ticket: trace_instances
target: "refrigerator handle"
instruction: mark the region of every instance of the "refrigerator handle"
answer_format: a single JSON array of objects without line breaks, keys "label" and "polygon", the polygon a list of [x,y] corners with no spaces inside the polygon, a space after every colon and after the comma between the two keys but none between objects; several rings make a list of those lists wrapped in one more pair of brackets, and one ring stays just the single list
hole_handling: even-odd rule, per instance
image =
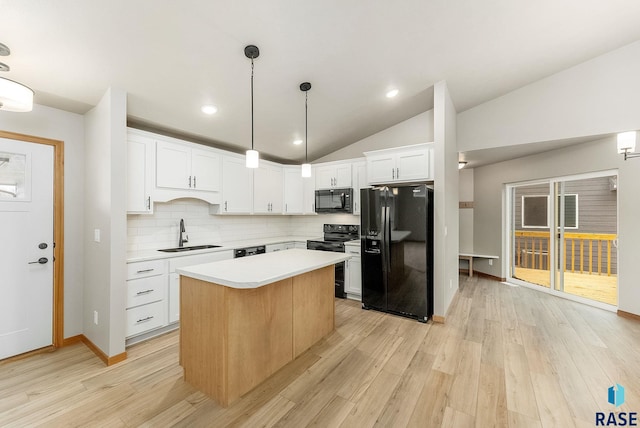
[{"label": "refrigerator handle", "polygon": [[388,222],[387,211],[387,203],[388,199],[386,196],[387,190],[381,190],[381,199],[382,223],[382,233],[381,248],[383,268],[383,272],[387,273],[389,272],[390,260],[389,262],[390,255],[388,250],[390,249],[388,244],[387,237]]}]

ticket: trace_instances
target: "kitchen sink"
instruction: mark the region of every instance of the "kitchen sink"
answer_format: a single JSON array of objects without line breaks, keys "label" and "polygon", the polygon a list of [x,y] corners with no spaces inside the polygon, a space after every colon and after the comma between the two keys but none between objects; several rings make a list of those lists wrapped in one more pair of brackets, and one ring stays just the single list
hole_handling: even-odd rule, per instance
[{"label": "kitchen sink", "polygon": [[178,247],[175,248],[161,249],[157,251],[166,252],[180,252],[198,250],[216,248],[220,247],[220,245],[198,245],[196,246]]}]

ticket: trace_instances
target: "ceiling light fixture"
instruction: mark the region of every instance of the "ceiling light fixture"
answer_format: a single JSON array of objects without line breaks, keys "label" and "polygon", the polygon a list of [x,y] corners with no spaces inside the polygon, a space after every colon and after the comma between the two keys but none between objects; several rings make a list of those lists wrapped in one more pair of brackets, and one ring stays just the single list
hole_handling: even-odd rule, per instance
[{"label": "ceiling light fixture", "polygon": [[311,88],[311,84],[308,82],[304,82],[300,84],[300,90],[305,93],[305,163],[302,164],[301,169],[301,173],[302,177],[307,178],[311,177],[311,166],[308,162],[308,92]]},{"label": "ceiling light fixture", "polygon": [[624,158],[625,162],[629,157],[630,158],[640,157],[640,153],[635,153],[636,139],[636,131],[632,131],[628,132],[617,133],[617,146],[619,154],[624,154]]},{"label": "ceiling light fixture", "polygon": [[246,150],[246,168],[259,168],[259,152],[254,149],[254,59],[259,57],[259,50],[257,46],[253,45],[247,45],[244,50],[245,56],[251,59],[251,150]]},{"label": "ceiling light fixture", "polygon": [[218,110],[217,107],[216,107],[212,105],[204,105],[201,107],[201,111],[206,114],[211,115],[215,114]]},{"label": "ceiling light fixture", "polygon": [[[26,86],[12,80],[0,77],[0,111],[27,112],[32,110],[33,106],[33,101],[34,91]],[[10,49],[5,45],[0,42],[0,56],[8,56],[10,53]],[[6,64],[0,63],[0,71],[9,71],[10,67]]]},{"label": "ceiling light fixture", "polygon": [[467,164],[467,162],[465,161],[459,161],[458,166],[458,168],[459,170],[464,168]]},{"label": "ceiling light fixture", "polygon": [[392,98],[398,95],[399,91],[398,89],[391,89],[393,90],[389,90],[386,94],[387,99],[388,98]]}]

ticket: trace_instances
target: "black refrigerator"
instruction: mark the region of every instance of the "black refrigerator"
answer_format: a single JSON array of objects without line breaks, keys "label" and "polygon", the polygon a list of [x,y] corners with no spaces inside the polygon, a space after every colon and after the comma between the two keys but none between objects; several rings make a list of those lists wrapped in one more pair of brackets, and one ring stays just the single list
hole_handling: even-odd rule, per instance
[{"label": "black refrigerator", "polygon": [[425,323],[433,313],[433,188],[425,184],[401,186],[385,186],[361,190],[361,243],[362,265],[362,308],[373,309],[418,319]]}]

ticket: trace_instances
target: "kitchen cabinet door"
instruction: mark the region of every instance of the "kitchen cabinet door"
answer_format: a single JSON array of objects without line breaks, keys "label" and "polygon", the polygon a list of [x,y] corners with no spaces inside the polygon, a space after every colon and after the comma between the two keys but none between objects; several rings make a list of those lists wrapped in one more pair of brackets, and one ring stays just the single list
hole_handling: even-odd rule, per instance
[{"label": "kitchen cabinet door", "polygon": [[398,153],[396,163],[396,180],[404,181],[419,180],[429,178],[429,149],[417,149]]},{"label": "kitchen cabinet door", "polygon": [[274,214],[281,214],[283,211],[283,194],[282,167],[266,164],[263,161],[263,165],[254,170],[254,186],[253,213]]},{"label": "kitchen cabinet door", "polygon": [[191,166],[191,149],[188,147],[161,141],[158,141],[156,145],[156,186],[164,188],[187,189],[191,188],[190,172]]},{"label": "kitchen cabinet door", "polygon": [[168,321],[170,324],[179,321],[180,317],[180,275],[176,273],[170,273],[169,276],[169,308]]},{"label": "kitchen cabinet door", "polygon": [[196,190],[211,191],[220,191],[220,155],[213,151],[209,150],[191,149],[191,164],[192,188]]},{"label": "kitchen cabinet door", "polygon": [[302,214],[315,214],[315,193],[316,187],[314,177],[315,171],[312,167],[312,177],[303,178],[303,209]]},{"label": "kitchen cabinet door", "polygon": [[151,197],[155,168],[155,157],[154,142],[137,136],[129,136],[128,141],[127,174],[127,212],[135,214],[149,214],[153,213]]},{"label": "kitchen cabinet door", "polygon": [[252,212],[253,198],[253,170],[245,167],[245,160],[241,158],[229,156],[222,156],[222,171],[223,175],[222,184],[222,196],[221,213],[248,214]]},{"label": "kitchen cabinet door", "polygon": [[389,153],[384,155],[374,156],[368,156],[366,169],[369,184],[380,183],[389,183],[395,179],[395,157]]},{"label": "kitchen cabinet door", "polygon": [[284,214],[303,214],[303,203],[304,181],[310,179],[301,177],[301,167],[287,168],[289,167],[283,169],[284,183]]},{"label": "kitchen cabinet door", "polygon": [[335,165],[335,187],[340,188],[347,188],[352,187],[352,166],[350,162],[345,164]]},{"label": "kitchen cabinet door", "polygon": [[354,197],[353,215],[359,215],[361,210],[360,195],[360,189],[367,187],[366,162],[363,161],[359,162],[354,162],[352,166],[353,172],[353,186],[354,191],[353,199]]},{"label": "kitchen cabinet door", "polygon": [[354,257],[347,262],[347,272],[346,276],[345,291],[350,295],[354,295],[358,297],[362,295],[361,272],[361,257]]},{"label": "kitchen cabinet door", "polygon": [[334,185],[335,167],[331,166],[323,166],[316,169],[315,179],[316,189],[329,189],[335,186]]}]

